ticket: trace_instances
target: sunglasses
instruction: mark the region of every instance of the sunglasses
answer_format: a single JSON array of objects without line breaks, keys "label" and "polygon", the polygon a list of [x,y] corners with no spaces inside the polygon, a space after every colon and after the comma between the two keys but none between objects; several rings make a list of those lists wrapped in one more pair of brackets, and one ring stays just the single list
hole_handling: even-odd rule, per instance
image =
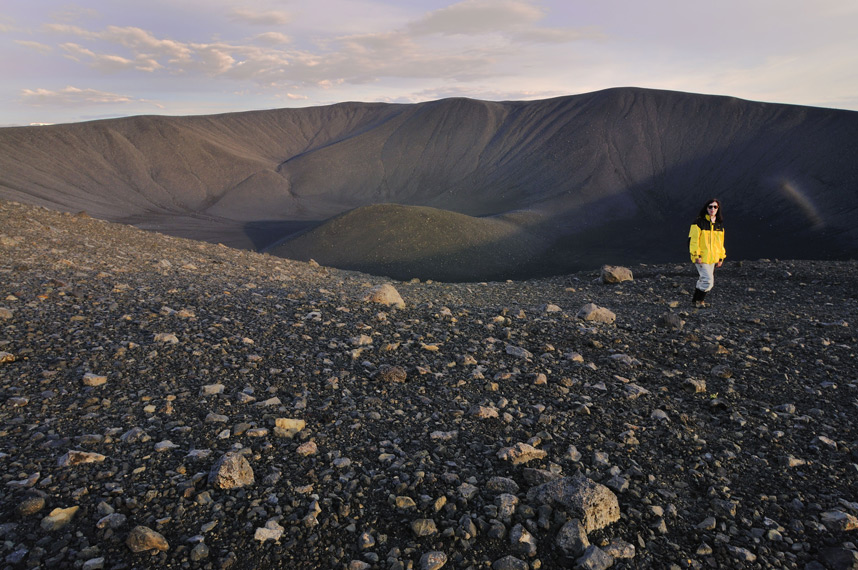
[{"label": "sunglasses", "polygon": [[713,209],[717,210],[718,208],[718,206],[716,205],[711,205],[707,206],[707,209]]}]

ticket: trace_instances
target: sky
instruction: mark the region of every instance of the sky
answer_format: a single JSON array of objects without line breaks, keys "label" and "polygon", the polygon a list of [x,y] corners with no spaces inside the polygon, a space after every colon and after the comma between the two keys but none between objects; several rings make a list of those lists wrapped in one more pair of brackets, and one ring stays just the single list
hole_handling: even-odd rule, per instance
[{"label": "sky", "polygon": [[314,106],[349,101],[409,103],[453,97],[493,100],[534,100],[630,86],[739,97],[749,100],[858,110],[858,0],[284,0],[26,0],[0,1],[0,126],[74,122],[131,115],[197,115],[261,109]]}]

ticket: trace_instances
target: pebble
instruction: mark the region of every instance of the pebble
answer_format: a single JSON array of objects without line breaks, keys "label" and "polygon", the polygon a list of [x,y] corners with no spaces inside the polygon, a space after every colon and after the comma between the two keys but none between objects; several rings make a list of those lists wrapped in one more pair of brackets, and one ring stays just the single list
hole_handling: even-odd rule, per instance
[{"label": "pebble", "polygon": [[66,508],[56,508],[51,511],[49,515],[42,519],[40,525],[42,529],[49,532],[61,529],[70,523],[79,509],[79,505]]},{"label": "pebble", "polygon": [[17,510],[19,515],[23,517],[34,515],[42,510],[45,506],[46,502],[44,497],[38,496],[31,496],[21,501],[18,505]]},{"label": "pebble", "polygon": [[421,570],[437,570],[445,566],[447,562],[447,556],[444,552],[438,551],[432,551],[422,555],[419,562]]},{"label": "pebble", "polygon": [[170,547],[164,536],[148,527],[144,526],[136,526],[131,530],[126,539],[125,543],[132,552],[137,553],[147,552],[155,550],[158,551],[167,551]]},{"label": "pebble", "polygon": [[250,464],[243,455],[235,453],[227,453],[215,462],[210,471],[208,479],[211,484],[220,489],[234,489],[252,485],[255,481],[253,470]]}]

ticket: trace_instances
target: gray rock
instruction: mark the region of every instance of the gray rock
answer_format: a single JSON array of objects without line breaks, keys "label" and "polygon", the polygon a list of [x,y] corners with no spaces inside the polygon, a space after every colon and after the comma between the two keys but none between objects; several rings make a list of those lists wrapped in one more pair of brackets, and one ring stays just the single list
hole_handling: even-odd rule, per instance
[{"label": "gray rock", "polygon": [[515,557],[511,555],[509,555],[492,562],[492,570],[529,570],[529,565],[527,562]]},{"label": "gray rock", "polygon": [[507,493],[503,493],[498,496],[495,502],[498,508],[497,517],[508,522],[511,518],[515,511],[515,509],[519,502],[519,499],[514,495]]},{"label": "gray rock", "polygon": [[163,535],[145,526],[135,526],[126,538],[125,544],[132,552],[139,553],[153,551],[166,551],[170,548],[169,544]]},{"label": "gray rock", "polygon": [[537,546],[536,541],[532,534],[526,530],[522,524],[516,524],[511,530],[509,535],[511,547],[514,552],[529,557],[534,557],[537,553]]},{"label": "gray rock", "polygon": [[519,488],[518,484],[513,480],[505,477],[493,476],[486,482],[486,489],[491,492],[498,493],[504,493],[515,494],[518,492]]},{"label": "gray rock", "polygon": [[91,387],[96,387],[101,386],[107,383],[107,376],[98,375],[91,373],[87,373],[83,375],[82,381],[83,385]]},{"label": "gray rock", "polygon": [[58,466],[63,467],[75,466],[80,464],[97,463],[103,462],[106,458],[104,455],[96,453],[76,450],[70,450],[58,459]]},{"label": "gray rock", "polygon": [[576,560],[576,567],[585,570],[605,570],[609,568],[613,565],[614,561],[613,557],[594,545],[590,545],[585,551],[583,555]]},{"label": "gray rock", "polygon": [[832,511],[823,512],[820,516],[822,522],[829,530],[837,532],[845,532],[858,529],[858,518],[852,515],[839,510],[830,510]]},{"label": "gray rock", "polygon": [[419,562],[421,570],[437,570],[443,567],[447,562],[447,556],[444,552],[436,551],[432,551],[422,555]]},{"label": "gray rock", "polygon": [[590,545],[588,537],[584,527],[577,518],[567,522],[562,526],[555,539],[555,544],[568,556],[576,557],[581,556]]},{"label": "gray rock", "polygon": [[425,537],[434,535],[438,532],[436,524],[433,519],[417,519],[411,523],[412,532],[418,537]]},{"label": "gray rock", "polygon": [[404,383],[407,378],[407,373],[404,367],[385,364],[378,368],[376,375],[379,380],[392,383]]},{"label": "gray rock", "polygon": [[39,512],[45,507],[45,498],[38,496],[32,496],[26,498],[19,503],[17,507],[18,514],[23,517],[30,516]]},{"label": "gray rock", "polygon": [[600,307],[593,303],[588,303],[581,308],[577,314],[578,318],[591,322],[609,324],[614,323],[616,319],[616,314],[606,308]]},{"label": "gray rock", "polygon": [[619,504],[616,495],[606,487],[591,480],[579,474],[574,477],[564,477],[533,488],[528,491],[527,497],[529,502],[534,503],[546,504],[564,509],[572,516],[579,519],[582,523],[587,533],[606,527],[620,518]]},{"label": "gray rock", "polygon": [[49,515],[42,519],[40,525],[42,529],[49,532],[61,529],[69,524],[79,509],[79,505],[66,508],[56,508],[51,511]]},{"label": "gray rock", "polygon": [[511,462],[514,466],[545,458],[547,453],[528,444],[520,442],[510,447],[503,448],[496,454],[500,459]]},{"label": "gray rock", "polygon": [[636,553],[635,546],[627,542],[614,537],[608,545],[602,548],[603,551],[611,556],[615,559],[631,559],[635,557]]},{"label": "gray rock", "polygon": [[836,547],[829,547],[825,548],[821,548],[819,552],[819,559],[825,567],[830,570],[858,570],[858,552],[844,548]]},{"label": "gray rock", "polygon": [[727,545],[727,549],[730,554],[735,558],[744,563],[752,563],[757,560],[757,556],[748,549],[731,545]]},{"label": "gray rock", "polygon": [[209,550],[208,546],[204,543],[199,543],[191,550],[190,557],[191,561],[195,562],[199,562],[209,557]]},{"label": "gray rock", "polygon": [[533,358],[533,354],[529,351],[521,347],[511,345],[507,344],[505,349],[506,353],[517,358],[529,360]]},{"label": "gray rock", "polygon": [[621,283],[627,281],[633,281],[633,272],[629,269],[625,267],[605,265],[601,267],[600,276],[602,283],[611,284]]},{"label": "gray rock", "polygon": [[227,453],[215,462],[210,471],[208,479],[211,484],[218,488],[226,490],[248,486],[254,484],[254,475],[252,467],[242,454],[235,453]]},{"label": "gray rock", "polygon": [[658,325],[671,330],[680,330],[684,327],[685,323],[680,316],[675,313],[666,313],[659,318]]},{"label": "gray rock", "polygon": [[368,302],[381,304],[387,306],[393,306],[401,309],[405,308],[405,303],[396,288],[389,284],[383,284],[372,288],[363,297],[363,301]]}]

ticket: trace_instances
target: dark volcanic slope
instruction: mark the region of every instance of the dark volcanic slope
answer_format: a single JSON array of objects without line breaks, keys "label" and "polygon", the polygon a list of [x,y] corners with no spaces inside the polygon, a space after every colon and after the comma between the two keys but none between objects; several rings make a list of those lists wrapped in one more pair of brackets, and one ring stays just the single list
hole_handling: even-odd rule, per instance
[{"label": "dark volcanic slope", "polygon": [[[858,558],[858,358],[858,262],[728,261],[720,271],[710,310],[692,310],[689,300],[697,272],[688,264],[634,266],[634,281],[605,286],[590,272],[538,280],[476,283],[392,282],[405,302],[400,309],[362,300],[370,287],[390,280],[137,230],[132,227],[0,201],[0,559],[9,570],[36,568],[217,570],[510,569],[612,568],[616,570],[853,569]],[[247,467],[233,489],[212,477],[226,453],[245,458]],[[133,552],[128,543],[143,526],[159,534],[158,551]],[[592,302],[616,314],[614,323],[584,321],[578,310]],[[581,480],[600,494],[581,505],[573,491]],[[526,443],[534,450],[514,463],[506,453]],[[280,429],[289,419],[304,423],[298,434]]]},{"label": "dark volcanic slope", "polygon": [[[414,105],[344,104],[320,108],[264,111],[202,117],[141,117],[61,126],[0,129],[0,196],[67,210],[87,210],[91,215],[180,235],[216,241],[393,275],[465,279],[557,273],[602,262],[666,261],[683,259],[686,228],[701,202],[714,194],[724,201],[728,218],[728,251],[732,257],[846,258],[858,255],[858,160],[858,113],[743,101],[730,98],[636,89],[613,90],[543,101],[498,103],[453,99]],[[431,207],[436,221],[451,213],[475,217],[504,216],[477,226],[456,215],[439,225],[456,236],[441,235],[413,223],[421,215],[408,208],[388,208],[336,219],[336,232],[324,222],[346,211],[378,204]],[[496,255],[484,256],[485,236],[497,234]],[[363,225],[369,218],[387,229],[376,235]],[[524,243],[508,240],[512,224],[521,232]],[[321,222],[294,244],[281,242]],[[457,243],[426,252],[427,241]],[[460,259],[486,259],[487,266],[472,262],[464,272]]]}]

